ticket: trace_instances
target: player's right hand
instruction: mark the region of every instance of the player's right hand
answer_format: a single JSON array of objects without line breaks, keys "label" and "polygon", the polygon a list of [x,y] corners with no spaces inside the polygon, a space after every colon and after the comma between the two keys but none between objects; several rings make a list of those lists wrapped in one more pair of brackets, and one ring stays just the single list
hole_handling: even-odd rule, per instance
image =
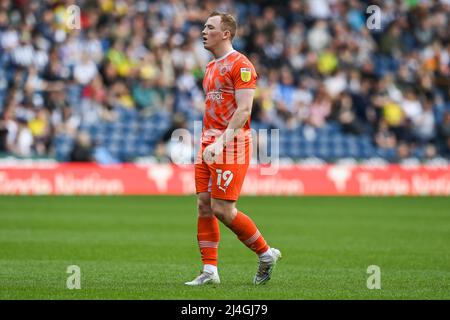
[{"label": "player's right hand", "polygon": [[214,143],[212,144],[207,146],[203,152],[203,159],[207,164],[211,164],[214,162],[215,156],[215,148]]},{"label": "player's right hand", "polygon": [[223,144],[219,141],[217,141],[207,146],[203,152],[203,159],[207,164],[211,164],[215,162],[216,158],[220,155],[223,149]]}]

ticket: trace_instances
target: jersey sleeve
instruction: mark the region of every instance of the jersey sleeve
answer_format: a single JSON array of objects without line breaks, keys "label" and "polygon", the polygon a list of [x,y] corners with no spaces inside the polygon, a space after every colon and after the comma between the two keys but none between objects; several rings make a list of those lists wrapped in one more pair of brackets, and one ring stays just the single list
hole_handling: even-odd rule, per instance
[{"label": "jersey sleeve", "polygon": [[256,71],[253,65],[246,59],[240,59],[234,63],[231,71],[231,75],[234,87],[235,90],[242,89],[256,89],[256,84],[257,76]]}]

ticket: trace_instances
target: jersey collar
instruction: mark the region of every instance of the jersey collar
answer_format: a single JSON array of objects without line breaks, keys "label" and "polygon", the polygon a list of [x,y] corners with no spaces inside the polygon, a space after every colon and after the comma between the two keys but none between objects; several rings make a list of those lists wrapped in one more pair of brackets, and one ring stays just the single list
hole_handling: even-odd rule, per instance
[{"label": "jersey collar", "polygon": [[237,50],[233,49],[221,57],[217,59],[214,60],[217,62],[224,59],[231,54]]}]

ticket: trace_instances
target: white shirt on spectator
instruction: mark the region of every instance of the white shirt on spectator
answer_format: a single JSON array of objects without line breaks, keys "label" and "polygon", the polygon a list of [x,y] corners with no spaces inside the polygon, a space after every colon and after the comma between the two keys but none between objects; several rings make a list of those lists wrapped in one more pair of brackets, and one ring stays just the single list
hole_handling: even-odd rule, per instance
[{"label": "white shirt on spectator", "polygon": [[401,105],[402,108],[406,115],[408,119],[413,119],[418,116],[422,113],[422,108],[421,103],[417,100],[412,100],[404,99]]},{"label": "white shirt on spectator", "polygon": [[44,70],[48,63],[48,53],[43,50],[38,50],[34,52],[33,58],[33,62],[36,68],[40,71]]},{"label": "white shirt on spectator", "polygon": [[7,49],[11,49],[17,47],[19,43],[19,39],[18,32],[15,30],[7,30],[7,31],[0,33],[0,44],[2,48]]},{"label": "white shirt on spectator", "polygon": [[101,115],[102,105],[90,99],[84,98],[81,101],[81,118],[82,116],[81,122],[87,125],[91,125],[96,124],[101,120]]},{"label": "white shirt on spectator", "polygon": [[421,138],[426,139],[432,139],[435,133],[435,120],[434,115],[432,110],[428,110],[430,111],[425,111],[413,118],[412,117],[413,127],[413,131]]},{"label": "white shirt on spectator", "polygon": [[313,97],[312,93],[309,90],[298,88],[294,91],[293,95],[293,99],[294,103],[299,103],[307,105],[311,104]]},{"label": "white shirt on spectator", "polygon": [[6,128],[8,132],[7,131],[6,139],[7,145],[13,145],[17,135],[18,127],[17,123],[15,121],[9,120],[6,123]]},{"label": "white shirt on spectator", "polygon": [[331,39],[330,35],[326,29],[320,26],[317,26],[310,30],[307,36],[307,40],[309,45],[312,50],[319,51],[323,49],[327,46]]},{"label": "white shirt on spectator", "polygon": [[347,81],[345,73],[342,72],[335,75],[336,76],[328,77],[324,82],[324,83],[328,93],[333,97],[337,96],[347,88]]},{"label": "white shirt on spectator", "polygon": [[330,17],[331,13],[330,6],[330,0],[309,0],[308,2],[309,14],[314,17],[318,19],[325,19],[329,17]]},{"label": "white shirt on spectator", "polygon": [[96,64],[91,60],[90,60],[77,64],[76,65],[74,69],[74,77],[80,84],[85,85],[89,83],[90,81],[94,79],[98,72],[98,70]]},{"label": "white shirt on spectator", "polygon": [[16,150],[20,156],[30,156],[31,154],[31,148],[33,144],[33,137],[31,131],[27,128],[22,128],[19,132],[18,134],[16,148]]},{"label": "white shirt on spectator", "polygon": [[66,66],[70,66],[75,65],[81,60],[81,52],[83,47],[80,41],[76,38],[70,38],[65,44],[61,46],[59,53],[61,58],[62,63]]},{"label": "white shirt on spectator", "polygon": [[84,49],[87,54],[96,62],[94,63],[100,63],[103,57],[103,51],[101,43],[98,39],[91,39],[89,40],[84,42]]},{"label": "white shirt on spectator", "polygon": [[66,129],[71,132],[75,132],[81,123],[81,117],[75,114],[71,114],[68,118],[64,120],[63,117],[63,113],[61,109],[55,109],[51,115],[51,122],[54,127],[64,124]]},{"label": "white shirt on spectator", "polygon": [[26,44],[15,48],[12,52],[12,58],[15,63],[21,66],[28,66],[32,64],[33,63],[34,55],[34,50],[32,45],[30,44]]}]

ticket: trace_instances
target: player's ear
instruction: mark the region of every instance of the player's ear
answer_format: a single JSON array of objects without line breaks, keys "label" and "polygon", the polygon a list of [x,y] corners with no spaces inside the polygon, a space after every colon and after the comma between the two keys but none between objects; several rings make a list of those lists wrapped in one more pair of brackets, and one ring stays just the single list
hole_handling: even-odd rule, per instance
[{"label": "player's ear", "polygon": [[231,32],[229,30],[225,30],[223,33],[223,39],[225,40],[227,37],[227,35],[230,40],[231,38]]}]

